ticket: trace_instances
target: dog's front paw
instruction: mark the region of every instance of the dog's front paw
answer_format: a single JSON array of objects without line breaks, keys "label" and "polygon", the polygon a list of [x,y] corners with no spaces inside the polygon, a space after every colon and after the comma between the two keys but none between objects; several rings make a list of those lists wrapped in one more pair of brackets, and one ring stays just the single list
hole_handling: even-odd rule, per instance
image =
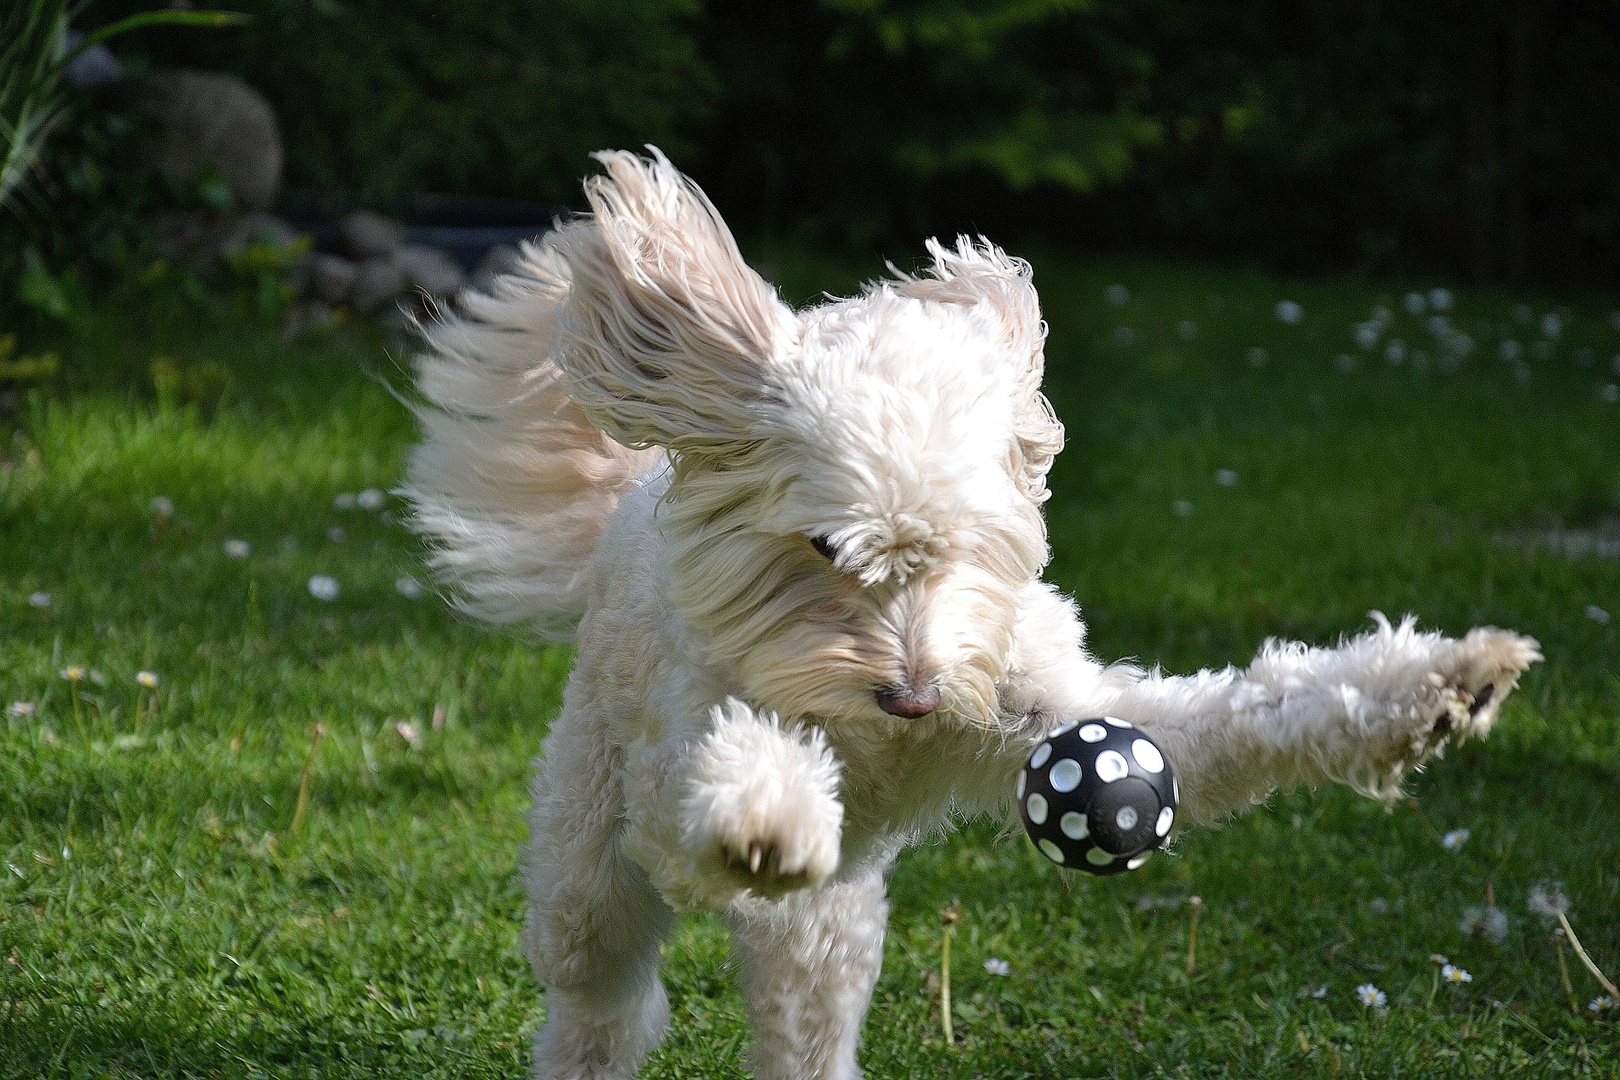
[{"label": "dog's front paw", "polygon": [[1453,655],[1441,677],[1444,683],[1441,693],[1446,709],[1434,726],[1433,735],[1436,742],[1451,738],[1460,742],[1475,736],[1484,737],[1499,715],[1503,701],[1515,686],[1519,677],[1530,665],[1543,659],[1535,639],[1509,631],[1490,627],[1472,629],[1463,639],[1453,642]]},{"label": "dog's front paw", "polygon": [[724,890],[748,890],[756,895],[775,898],[798,889],[817,886],[838,868],[843,809],[837,797],[839,766],[819,729],[783,729],[774,717],[762,718],[740,702],[731,700],[714,710],[714,728],[699,747],[688,791],[683,801],[683,840],[696,871]]}]

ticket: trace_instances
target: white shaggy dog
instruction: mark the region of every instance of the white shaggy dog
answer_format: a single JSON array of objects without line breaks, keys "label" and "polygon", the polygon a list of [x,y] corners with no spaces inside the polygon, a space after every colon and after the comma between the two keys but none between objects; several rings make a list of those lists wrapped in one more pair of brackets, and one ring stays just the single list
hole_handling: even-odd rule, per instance
[{"label": "white shaggy dog", "polygon": [[1381,796],[1447,740],[1486,733],[1521,672],[1539,657],[1534,640],[1491,628],[1455,640],[1387,622],[1335,649],[1269,642],[1249,667],[1176,677],[1092,658],[1075,604],[1039,579],[1049,555],[1041,507],[1063,431],[1041,391],[1044,328],[1028,266],[986,243],[930,244],[930,270],[872,284],[861,296],[793,312],[748,265],[704,195],[656,153],[600,153],[606,172],[585,184],[593,215],[562,225],[462,316],[433,327],[420,376],[426,437],[409,465],[416,528],[435,542],[434,566],[468,611],[565,637],[577,626],[578,660],[537,769],[527,862],[526,950],[546,991],[547,1019],[534,1047],[537,1077],[631,1077],[669,1020],[658,950],[675,910],[720,909],[733,927],[761,1077],[855,1077],[858,1034],[882,960],[886,877],[899,850],[954,817],[1006,810],[1025,756],[1057,723],[1109,714],[1132,720],[1160,744],[1179,778],[1184,816],[1205,821],[1250,805],[1277,787],[1336,780]]}]

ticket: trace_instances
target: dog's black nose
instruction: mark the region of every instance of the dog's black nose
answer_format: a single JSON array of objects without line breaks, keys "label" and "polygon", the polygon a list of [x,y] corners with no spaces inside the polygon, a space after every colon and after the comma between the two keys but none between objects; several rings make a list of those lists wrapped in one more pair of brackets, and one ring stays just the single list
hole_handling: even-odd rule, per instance
[{"label": "dog's black nose", "polygon": [[881,708],[889,714],[908,719],[920,718],[934,711],[940,703],[940,691],[931,684],[916,688],[905,688],[883,689],[876,692],[876,699]]}]

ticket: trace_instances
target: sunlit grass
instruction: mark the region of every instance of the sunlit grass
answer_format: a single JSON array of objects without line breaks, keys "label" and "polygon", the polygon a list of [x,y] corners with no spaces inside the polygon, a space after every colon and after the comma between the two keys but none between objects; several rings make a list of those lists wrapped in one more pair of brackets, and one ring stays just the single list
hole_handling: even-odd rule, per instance
[{"label": "sunlit grass", "polygon": [[[1455,751],[1410,786],[1415,800],[1388,810],[1338,791],[1286,794],[1222,829],[1195,833],[1130,876],[1064,879],[1025,845],[980,825],[907,855],[895,877],[893,931],[862,1054],[870,1076],[1614,1076],[1620,1051],[1615,1016],[1586,1009],[1599,988],[1576,966],[1572,1012],[1548,927],[1525,906],[1536,881],[1561,880],[1581,939],[1612,977],[1620,966],[1620,677],[1620,560],[1564,556],[1528,542],[1552,527],[1601,530],[1620,516],[1620,407],[1605,399],[1620,341],[1606,306],[1583,297],[1458,292],[1449,319],[1476,341],[1455,369],[1411,357],[1429,329],[1402,305],[1411,286],[1279,282],[1261,275],[1155,262],[1088,262],[1050,253],[1035,260],[1051,331],[1049,389],[1070,434],[1050,509],[1054,579],[1081,600],[1097,652],[1188,667],[1243,661],[1268,634],[1323,641],[1362,627],[1373,607],[1455,632],[1490,622],[1537,635],[1549,658],[1527,678],[1492,741]],[[0,713],[0,1076],[521,1076],[544,1003],[516,946],[523,902],[515,879],[528,769],[571,657],[459,622],[431,595],[402,597],[396,579],[421,575],[394,505],[339,509],[337,496],[395,483],[413,427],[385,384],[399,365],[363,332],[286,339],[249,319],[113,311],[63,341],[64,374],[24,400],[0,459],[0,704],[31,702],[33,712]],[[649,1076],[735,1075],[747,1044],[723,929],[708,917],[682,920],[665,953],[676,1024]],[[777,251],[770,260],[792,296],[849,288],[861,269]],[[936,983],[941,907],[962,905],[953,950],[955,1048],[941,1042]],[[217,393],[157,397],[149,377],[152,356],[226,372]],[[1509,919],[1501,944],[1464,934],[1457,922],[1488,893]],[[1358,347],[1354,330],[1380,304],[1392,312],[1376,348]],[[1197,967],[1185,970],[1191,895],[1202,896]],[[1440,986],[1432,953],[1469,970],[1472,983]],[[1386,1010],[1367,1009],[1354,991],[1370,981],[1387,994]],[[291,831],[303,767],[311,759],[308,810]],[[342,586],[329,603],[309,592],[317,573]],[[1297,325],[1277,320],[1279,299],[1302,305]],[[1398,334],[1409,351],[1393,366],[1383,349]],[[1453,852],[1440,836],[1462,826],[1471,836]],[[1545,313],[1559,314],[1558,338],[1540,332]]]}]

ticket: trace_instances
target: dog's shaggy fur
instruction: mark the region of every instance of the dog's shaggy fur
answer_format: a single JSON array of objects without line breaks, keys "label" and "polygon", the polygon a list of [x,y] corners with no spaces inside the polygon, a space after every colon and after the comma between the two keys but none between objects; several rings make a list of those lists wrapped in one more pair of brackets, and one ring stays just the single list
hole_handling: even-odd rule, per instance
[{"label": "dog's shaggy fur", "polygon": [[469,612],[565,637],[577,626],[578,661],[538,763],[527,860],[526,948],[546,993],[547,1019],[534,1047],[537,1077],[630,1077],[661,1036],[669,1016],[657,964],[672,910],[721,909],[734,929],[761,1077],[855,1077],[858,1033],[882,959],[886,876],[899,850],[954,817],[1007,811],[1016,775],[1032,748],[1058,723],[1109,714],[1132,720],[1161,746],[1180,780],[1182,818],[1204,822],[1252,804],[1277,787],[1337,780],[1379,797],[1447,740],[1485,734],[1520,673],[1539,657],[1534,640],[1483,628],[1457,640],[1386,621],[1335,649],[1269,642],[1248,667],[1177,677],[1092,658],[1075,604],[1039,579],[1049,554],[1041,508],[1063,431],[1041,391],[1044,328],[1028,266],[986,243],[929,244],[930,270],[871,284],[861,296],[793,312],[747,264],[703,193],[656,154],[601,153],[606,173],[585,184],[593,215],[565,224],[528,251],[521,269],[429,331],[431,348],[419,367],[426,437],[411,461],[407,488],[438,572]]}]

